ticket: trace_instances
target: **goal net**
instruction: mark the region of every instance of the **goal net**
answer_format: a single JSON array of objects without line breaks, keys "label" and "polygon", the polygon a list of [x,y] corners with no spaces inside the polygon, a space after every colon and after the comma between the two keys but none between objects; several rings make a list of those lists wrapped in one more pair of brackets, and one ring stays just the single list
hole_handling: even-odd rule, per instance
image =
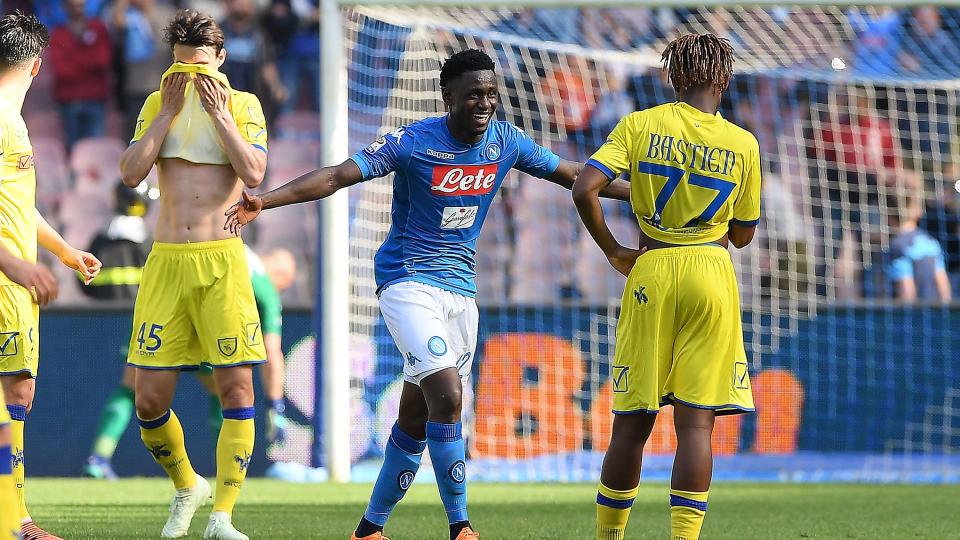
[{"label": "goal net", "polygon": [[[659,68],[660,53],[669,39],[687,32],[710,32],[729,38],[736,51],[735,78],[721,105],[721,114],[757,135],[763,158],[763,217],[752,245],[732,252],[740,285],[749,365],[758,414],[720,418],[714,434],[718,476],[754,479],[943,481],[960,479],[960,367],[955,352],[960,315],[937,299],[940,270],[953,277],[960,268],[957,131],[960,17],[943,8],[747,7],[676,9],[646,7],[521,9],[352,6],[341,9],[348,72],[349,150],[355,152],[394,128],[443,112],[438,79],[442,60],[466,47],[482,48],[496,61],[501,94],[499,115],[566,159],[585,161],[624,114],[675,99]],[[481,336],[465,414],[471,478],[487,480],[595,480],[609,439],[613,388],[609,371],[623,282],[579,223],[568,191],[513,171],[492,207],[477,252]],[[387,179],[363,183],[350,191],[350,312],[353,418],[367,427],[352,433],[353,479],[371,480],[396,413],[402,381],[402,361],[377,310],[372,257],[389,230],[392,183]],[[667,477],[674,447],[670,407],[663,410],[646,451],[645,478]],[[628,204],[604,203],[609,223],[622,243],[636,243],[639,228]],[[894,299],[912,291],[917,301]]]}]

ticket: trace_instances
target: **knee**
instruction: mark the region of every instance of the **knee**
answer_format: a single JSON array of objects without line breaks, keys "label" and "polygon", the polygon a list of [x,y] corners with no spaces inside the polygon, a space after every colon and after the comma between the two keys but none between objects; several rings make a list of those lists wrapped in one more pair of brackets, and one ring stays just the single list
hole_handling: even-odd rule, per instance
[{"label": "knee", "polygon": [[426,422],[428,419],[426,411],[420,412],[421,411],[413,412],[402,411],[397,420],[397,424],[401,431],[418,440],[422,440],[426,439]]},{"label": "knee", "polygon": [[254,399],[252,383],[248,381],[242,382],[234,382],[220,385],[220,396],[222,407],[225,409],[252,407]]},{"label": "knee", "polygon": [[26,407],[28,413],[32,407],[32,403],[34,395],[35,385],[33,379],[23,379],[9,385],[5,385],[4,392],[5,403],[8,405],[14,405]]},{"label": "knee", "polygon": [[160,393],[144,389],[140,389],[135,395],[135,406],[138,418],[145,420],[150,420],[158,418],[168,411],[170,407],[169,400],[164,398]]},{"label": "knee", "polygon": [[459,421],[462,407],[462,390],[458,387],[449,387],[436,392],[436,394],[427,398],[430,420],[447,423],[453,423]]}]

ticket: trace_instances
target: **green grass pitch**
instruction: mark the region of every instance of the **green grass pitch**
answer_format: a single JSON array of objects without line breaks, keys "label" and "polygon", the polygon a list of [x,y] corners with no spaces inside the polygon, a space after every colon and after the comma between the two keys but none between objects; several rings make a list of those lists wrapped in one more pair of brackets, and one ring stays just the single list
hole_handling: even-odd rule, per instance
[{"label": "green grass pitch", "polygon": [[[936,486],[721,483],[713,487],[702,540],[797,539],[960,539],[960,523],[957,519],[960,486]],[[68,540],[158,538],[173,488],[163,479],[133,479],[116,482],[70,479],[28,479],[27,487],[31,511],[38,524]],[[285,539],[348,540],[369,496],[370,485],[298,485],[254,478],[246,483],[233,521],[253,539]],[[484,540],[541,539],[593,539],[595,486],[584,484],[470,484],[470,517]],[[434,485],[416,484],[397,508],[385,532],[394,540],[447,540],[445,517]],[[633,510],[627,539],[667,539],[668,535],[667,485],[644,484]],[[195,517],[190,538],[200,538],[210,509],[208,504]]]}]

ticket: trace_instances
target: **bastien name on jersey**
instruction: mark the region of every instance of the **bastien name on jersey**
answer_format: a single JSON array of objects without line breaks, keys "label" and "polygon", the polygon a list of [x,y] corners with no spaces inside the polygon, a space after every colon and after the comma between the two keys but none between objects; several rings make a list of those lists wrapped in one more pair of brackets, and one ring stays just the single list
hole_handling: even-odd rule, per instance
[{"label": "bastien name on jersey", "polygon": [[695,144],[673,136],[651,133],[646,158],[677,163],[686,168],[694,168],[704,172],[709,172],[728,176],[735,166],[736,162],[736,154],[731,150],[699,144]]}]

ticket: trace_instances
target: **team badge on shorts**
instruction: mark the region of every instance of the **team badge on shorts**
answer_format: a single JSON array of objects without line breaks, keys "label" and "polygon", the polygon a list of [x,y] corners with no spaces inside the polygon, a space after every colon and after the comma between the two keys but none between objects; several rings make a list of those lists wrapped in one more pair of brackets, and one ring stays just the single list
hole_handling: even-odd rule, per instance
[{"label": "team badge on shorts", "polygon": [[415,473],[410,470],[403,470],[398,476],[398,486],[401,490],[405,491],[409,489],[413,482],[415,477]]},{"label": "team badge on shorts", "polygon": [[247,323],[245,329],[245,338],[248,346],[255,346],[259,344],[259,340],[258,337],[259,333],[260,325],[259,323]]},{"label": "team badge on shorts", "polygon": [[236,354],[238,342],[237,337],[229,337],[227,338],[219,338],[217,341],[218,348],[221,353],[225,356],[232,356],[235,352]]},{"label": "team badge on shorts", "polygon": [[439,336],[432,336],[428,341],[428,348],[431,354],[435,356],[441,356],[447,353],[447,345],[443,338]]},{"label": "team badge on shorts", "polygon": [[19,332],[0,332],[0,357],[15,356],[18,352],[18,347],[16,337]]},{"label": "team badge on shorts", "polygon": [[629,392],[628,383],[628,379],[627,375],[630,367],[624,366],[613,366],[613,372],[612,376],[613,382],[614,392],[618,393]]},{"label": "team badge on shorts", "polygon": [[456,483],[463,483],[465,479],[465,464],[463,460],[458,460],[451,466],[448,472],[449,477]]},{"label": "team badge on shorts", "polygon": [[746,390],[750,389],[748,373],[747,363],[743,362],[736,362],[734,365],[734,388],[739,389]]}]

